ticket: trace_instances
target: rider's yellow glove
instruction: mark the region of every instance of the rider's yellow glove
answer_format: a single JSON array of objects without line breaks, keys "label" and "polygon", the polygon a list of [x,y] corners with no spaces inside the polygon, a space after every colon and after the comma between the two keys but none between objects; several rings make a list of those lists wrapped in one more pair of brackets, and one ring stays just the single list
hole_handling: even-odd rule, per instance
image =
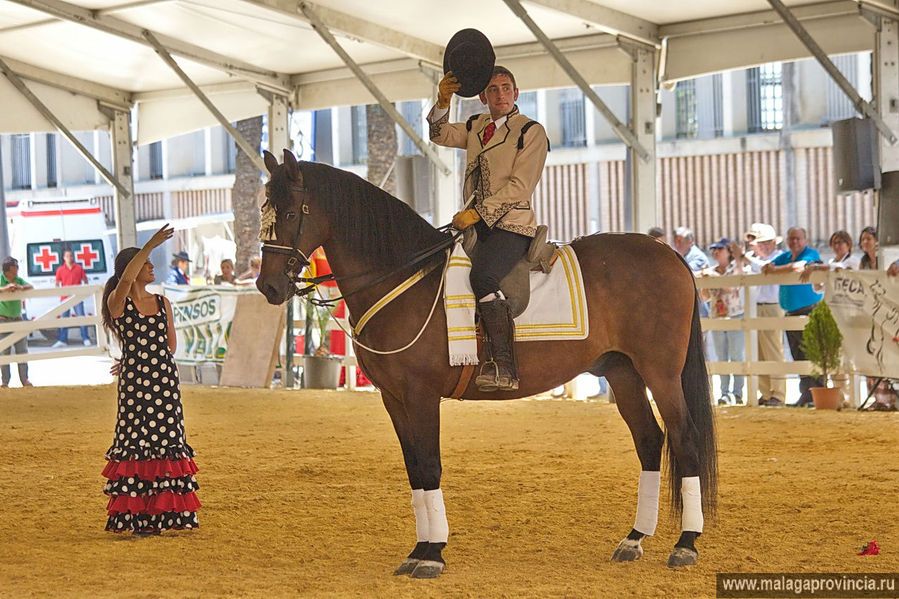
[{"label": "rider's yellow glove", "polygon": [[436,106],[441,109],[449,108],[452,95],[460,89],[461,85],[452,73],[453,72],[447,72],[438,85],[438,96]]},{"label": "rider's yellow glove", "polygon": [[480,220],[480,216],[475,209],[467,209],[457,213],[453,218],[452,223],[453,228],[460,230],[466,229]]}]

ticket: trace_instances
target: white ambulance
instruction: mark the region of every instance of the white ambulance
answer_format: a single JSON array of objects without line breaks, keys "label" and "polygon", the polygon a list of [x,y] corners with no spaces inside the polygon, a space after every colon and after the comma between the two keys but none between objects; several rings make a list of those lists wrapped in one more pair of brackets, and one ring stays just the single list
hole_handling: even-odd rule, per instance
[{"label": "white ambulance", "polygon": [[[82,266],[90,284],[104,284],[114,268],[114,252],[105,234],[108,229],[99,200],[95,198],[64,198],[30,199],[15,203],[11,202],[7,204],[8,225],[12,255],[19,260],[19,275],[36,288],[54,287],[56,269],[63,264],[63,253],[67,248],[73,251],[75,261]],[[56,296],[26,299],[25,309],[27,317],[32,319],[43,314],[60,303]],[[94,314],[96,309],[93,300],[89,298],[84,305],[86,315]],[[56,338],[56,329],[45,329],[41,332],[51,340]]]}]

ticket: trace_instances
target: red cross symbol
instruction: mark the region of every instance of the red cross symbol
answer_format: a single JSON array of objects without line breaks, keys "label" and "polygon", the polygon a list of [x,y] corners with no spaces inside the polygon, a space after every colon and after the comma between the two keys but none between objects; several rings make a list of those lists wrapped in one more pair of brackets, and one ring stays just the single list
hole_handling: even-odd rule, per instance
[{"label": "red cross symbol", "polygon": [[82,244],[80,252],[75,254],[75,258],[82,263],[85,268],[90,269],[94,261],[99,259],[99,253],[93,250],[92,244]]},{"label": "red cross symbol", "polygon": [[40,254],[35,254],[33,258],[35,264],[41,267],[42,272],[50,272],[53,265],[59,261],[59,254],[54,252],[50,251],[50,246],[40,246]]}]

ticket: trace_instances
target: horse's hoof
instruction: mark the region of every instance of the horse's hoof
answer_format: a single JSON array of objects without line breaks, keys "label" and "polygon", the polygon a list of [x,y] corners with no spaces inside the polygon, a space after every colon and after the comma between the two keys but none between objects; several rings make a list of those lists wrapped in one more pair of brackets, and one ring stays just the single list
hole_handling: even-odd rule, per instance
[{"label": "horse's hoof", "polygon": [[406,558],[397,569],[392,573],[395,575],[408,575],[412,573],[421,560],[413,558]]},{"label": "horse's hoof", "polygon": [[441,562],[430,560],[420,560],[410,575],[411,578],[426,579],[438,578],[445,568],[445,564]]},{"label": "horse's hoof", "polygon": [[621,541],[611,557],[611,561],[622,562],[634,561],[640,558],[643,554],[643,550],[639,540],[628,539],[626,538],[622,541]]},{"label": "horse's hoof", "polygon": [[675,567],[691,566],[696,564],[698,559],[698,552],[694,549],[676,546],[670,555],[667,563],[668,567],[677,568]]}]

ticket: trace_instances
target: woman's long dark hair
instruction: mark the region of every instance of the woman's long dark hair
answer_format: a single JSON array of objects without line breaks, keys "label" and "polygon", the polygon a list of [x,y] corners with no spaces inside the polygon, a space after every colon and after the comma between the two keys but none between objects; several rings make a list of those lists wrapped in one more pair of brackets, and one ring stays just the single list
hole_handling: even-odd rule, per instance
[{"label": "woman's long dark hair", "polygon": [[115,258],[114,263],[114,273],[108,280],[105,285],[102,300],[101,312],[103,325],[117,340],[121,341],[120,335],[114,326],[107,303],[109,297],[118,284],[127,266],[134,257],[140,250],[135,247],[129,247],[120,251]]},{"label": "woman's long dark hair", "polygon": [[[866,251],[862,250],[863,254],[860,263],[860,269],[874,269],[875,265]],[[865,226],[862,230],[859,236],[859,246],[861,249],[861,244],[862,236],[866,233],[871,234],[877,242],[877,232],[875,227],[871,226]]]}]

